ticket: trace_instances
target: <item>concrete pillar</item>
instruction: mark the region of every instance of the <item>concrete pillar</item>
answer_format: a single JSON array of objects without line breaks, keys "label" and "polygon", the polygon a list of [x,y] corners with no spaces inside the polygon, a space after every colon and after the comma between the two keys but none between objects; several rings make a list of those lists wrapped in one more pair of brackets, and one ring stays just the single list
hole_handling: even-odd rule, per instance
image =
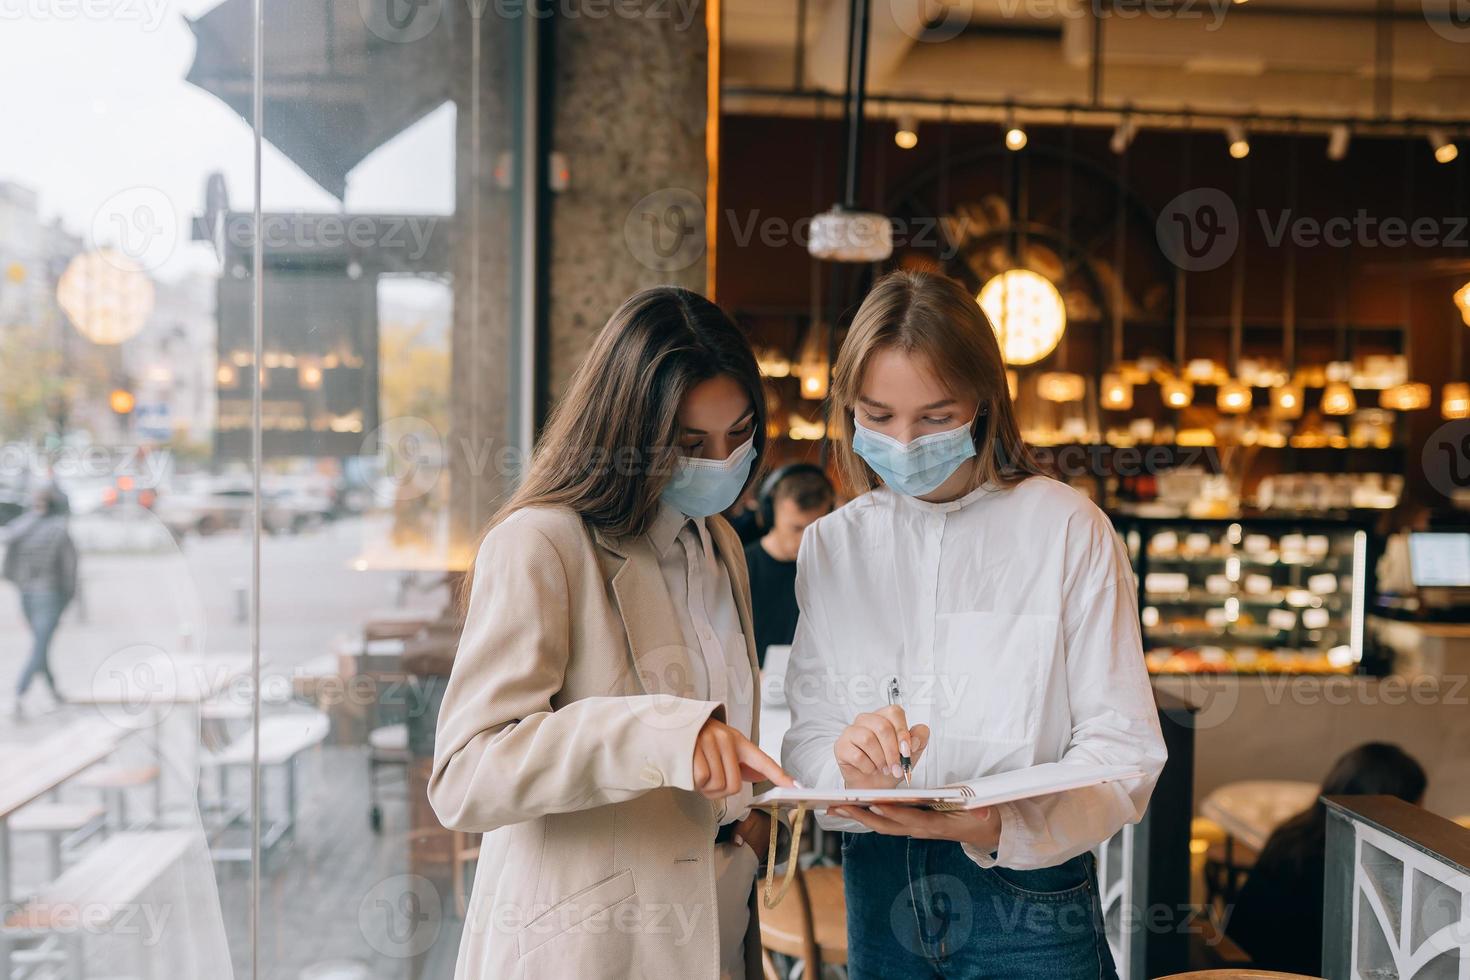
[{"label": "concrete pillar", "polygon": [[[704,1],[638,2],[607,5],[605,16],[589,17],[596,4],[570,5],[580,16],[561,16],[556,26],[556,89],[552,144],[569,161],[570,187],[553,201],[551,228],[549,383],[553,399],[562,391],[596,332],[627,295],[652,284],[673,283],[703,292],[705,283],[704,212],[707,166],[705,144],[708,48]],[[641,16],[620,16],[618,12],[637,9]]]}]

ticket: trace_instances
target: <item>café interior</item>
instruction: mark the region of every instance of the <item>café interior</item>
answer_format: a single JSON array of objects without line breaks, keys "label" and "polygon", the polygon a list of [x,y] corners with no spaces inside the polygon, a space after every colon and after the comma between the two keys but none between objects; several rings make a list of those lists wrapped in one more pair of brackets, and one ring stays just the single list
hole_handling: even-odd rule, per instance
[{"label": "caf\u00e9 interior", "polygon": [[[828,472],[842,503],[828,399],[834,363],[859,302],[877,277],[898,268],[950,276],[972,293],[996,333],[1021,431],[1050,475],[1089,497],[1110,519],[1132,564],[1143,651],[1169,756],[1145,817],[1096,848],[1106,938],[1121,977],[1289,975],[1230,931],[1231,914],[1272,834],[1309,810],[1326,823],[1317,972],[1323,978],[1470,978],[1470,227],[1470,26],[1454,0],[713,0],[686,3],[417,4],[427,27],[357,1],[222,3],[189,10],[189,90],[267,149],[263,163],[237,148],[179,209],[190,247],[210,256],[209,386],[218,406],[204,458],[261,511],[268,482],[300,464],[341,476],[366,457],[393,478],[354,525],[339,519],[297,538],[245,524],[176,545],[167,587],[198,605],[162,613],[145,650],[113,634],[75,655],[78,694],[55,713],[8,726],[0,799],[1,977],[450,977],[473,888],[479,836],[442,827],[427,799],[439,705],[462,627],[454,599],[484,524],[516,482],[524,456],[608,315],[635,289],[671,282],[706,294],[728,313],[754,346],[768,401],[768,470],[800,461]],[[766,978],[848,975],[840,835],[807,825],[787,899],[760,917]],[[418,402],[391,401],[419,362],[395,346],[389,282],[437,289],[435,382],[413,381]],[[1328,776],[1366,743],[1389,743],[1424,776],[1418,800],[1341,789]],[[409,156],[373,202],[354,206],[353,183],[425,119],[444,137],[444,167],[420,171]],[[779,644],[764,652],[760,743],[776,758],[788,723]],[[422,214],[438,224],[422,250],[395,248],[384,228]],[[324,229],[344,216],[363,219],[373,241],[325,241]],[[314,188],[307,205],[271,203],[286,170]],[[127,908],[175,909],[150,942]],[[308,231],[274,243],[251,235],[274,217]],[[228,548],[227,569],[199,571],[200,548]],[[55,912],[80,905],[101,922],[78,930]],[[422,202],[415,181],[442,190],[446,205]],[[316,551],[333,562],[298,581]]]}]

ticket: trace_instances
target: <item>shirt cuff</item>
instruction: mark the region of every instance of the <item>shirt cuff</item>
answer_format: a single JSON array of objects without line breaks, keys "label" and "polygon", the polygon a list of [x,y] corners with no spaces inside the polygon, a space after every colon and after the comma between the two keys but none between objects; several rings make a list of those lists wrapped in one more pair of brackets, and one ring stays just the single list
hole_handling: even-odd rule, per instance
[{"label": "shirt cuff", "polygon": [[1018,850],[1024,850],[1029,846],[1030,838],[1025,835],[1021,823],[1019,811],[1010,803],[1000,803],[994,806],[1000,820],[1000,832],[997,848],[994,853],[988,853],[978,846],[971,844],[962,844],[962,850],[978,867],[989,868],[997,865],[1008,866]]}]

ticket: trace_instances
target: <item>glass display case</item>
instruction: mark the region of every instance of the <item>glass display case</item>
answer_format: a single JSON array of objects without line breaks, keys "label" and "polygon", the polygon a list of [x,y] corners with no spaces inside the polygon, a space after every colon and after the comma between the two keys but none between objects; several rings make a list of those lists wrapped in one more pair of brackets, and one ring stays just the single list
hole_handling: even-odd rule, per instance
[{"label": "glass display case", "polygon": [[1366,643],[1365,616],[1373,595],[1378,543],[1371,520],[1271,517],[1205,519],[1145,517],[1120,512],[1112,517],[1126,544],[1137,579],[1144,646],[1150,673],[1354,673],[1363,669]]}]

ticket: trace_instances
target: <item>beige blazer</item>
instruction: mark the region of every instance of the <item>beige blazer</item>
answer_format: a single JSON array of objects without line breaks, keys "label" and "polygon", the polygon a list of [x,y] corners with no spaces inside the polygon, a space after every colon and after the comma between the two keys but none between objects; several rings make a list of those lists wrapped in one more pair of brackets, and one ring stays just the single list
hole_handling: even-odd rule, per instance
[{"label": "beige blazer", "polygon": [[[563,508],[538,507],[521,510],[490,531],[478,552],[466,622],[441,709],[428,800],[447,828],[485,833],[456,970],[458,980],[533,978],[716,980],[720,968],[713,842],[722,806],[692,791],[694,738],[709,716],[723,717],[723,706],[692,697],[690,660],[656,554],[647,537],[612,541],[589,532],[575,513]],[[738,537],[722,518],[707,521],[712,539],[732,583],[754,678],[757,674],[747,573]],[[745,958],[749,980],[761,977],[757,910],[753,888]]]}]

